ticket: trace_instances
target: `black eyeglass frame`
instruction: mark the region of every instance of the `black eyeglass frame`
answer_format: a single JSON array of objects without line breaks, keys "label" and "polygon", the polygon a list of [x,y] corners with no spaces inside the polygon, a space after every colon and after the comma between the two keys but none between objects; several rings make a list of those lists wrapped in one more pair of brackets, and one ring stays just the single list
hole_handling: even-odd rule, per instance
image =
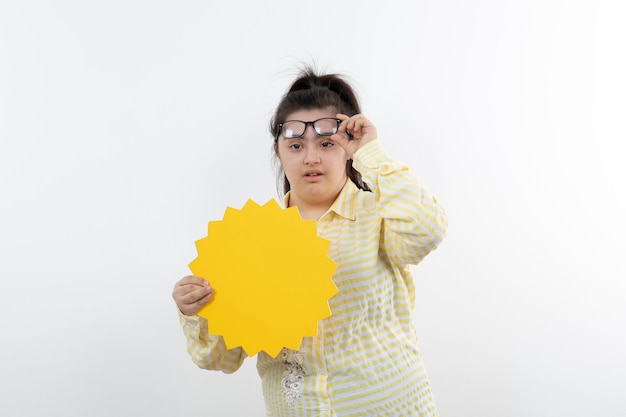
[{"label": "black eyeglass frame", "polygon": [[[312,126],[316,133],[320,136],[331,136],[339,131],[339,127],[342,121],[339,119],[331,117],[325,117],[312,121],[290,120],[278,124],[278,132],[275,140],[276,142],[282,133],[282,129],[285,124],[289,122],[297,122],[304,123],[305,126],[302,132],[299,136],[290,137],[285,139],[296,139],[301,137],[305,134],[308,127]],[[318,131],[314,125],[321,120],[334,120],[337,122],[337,126],[334,132],[329,134],[323,134]],[[352,134],[346,131],[350,139]]]}]

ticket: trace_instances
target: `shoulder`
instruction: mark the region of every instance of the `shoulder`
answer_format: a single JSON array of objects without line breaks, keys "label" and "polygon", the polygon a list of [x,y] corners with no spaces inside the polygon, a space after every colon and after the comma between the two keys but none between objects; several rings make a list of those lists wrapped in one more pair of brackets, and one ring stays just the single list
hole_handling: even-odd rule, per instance
[{"label": "shoulder", "polygon": [[355,214],[359,215],[359,214],[363,215],[366,214],[370,216],[372,215],[376,215],[377,211],[377,195],[373,192],[359,189],[355,186],[356,190],[353,197],[355,204]]}]

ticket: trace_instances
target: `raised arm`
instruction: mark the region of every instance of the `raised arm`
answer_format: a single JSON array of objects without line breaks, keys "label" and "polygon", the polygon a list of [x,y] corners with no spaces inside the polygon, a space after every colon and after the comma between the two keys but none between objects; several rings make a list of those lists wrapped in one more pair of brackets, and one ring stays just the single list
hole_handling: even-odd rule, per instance
[{"label": "raised arm", "polygon": [[386,251],[395,263],[402,265],[419,263],[425,256],[439,245],[446,235],[448,223],[446,213],[434,197],[424,190],[405,165],[390,158],[387,154],[379,140],[373,140],[360,147],[353,156],[353,165],[362,175],[364,180],[370,187],[377,198],[377,209],[383,220],[383,244]]}]

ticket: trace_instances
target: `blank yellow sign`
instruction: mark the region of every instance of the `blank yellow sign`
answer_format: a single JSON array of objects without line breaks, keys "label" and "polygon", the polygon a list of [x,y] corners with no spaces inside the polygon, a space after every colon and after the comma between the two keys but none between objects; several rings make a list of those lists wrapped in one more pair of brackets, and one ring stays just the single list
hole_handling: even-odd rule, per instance
[{"label": "blank yellow sign", "polygon": [[198,315],[207,318],[209,334],[222,335],[228,348],[242,347],[250,357],[262,350],[274,358],[283,347],[297,350],[303,337],[317,335],[317,322],[331,315],[328,300],[338,291],[331,278],[337,265],[327,256],[329,242],[317,236],[314,220],[302,220],[295,206],[283,210],[273,199],[261,206],[249,199],[241,210],[227,208],[222,220],[209,222],[207,236],[195,242],[198,256],[188,265],[193,274],[209,281],[214,290],[214,298],[199,311]]}]

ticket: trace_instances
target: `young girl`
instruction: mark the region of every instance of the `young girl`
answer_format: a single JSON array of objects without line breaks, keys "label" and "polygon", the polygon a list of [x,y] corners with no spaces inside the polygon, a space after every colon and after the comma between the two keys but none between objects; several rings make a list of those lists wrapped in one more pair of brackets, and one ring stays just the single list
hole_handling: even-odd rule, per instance
[{"label": "young girl", "polygon": [[[333,74],[322,75],[308,68],[293,83],[282,99],[271,122],[270,130],[274,138],[273,148],[280,167],[279,177],[283,183],[285,207],[296,206],[303,219],[316,220],[318,236],[330,240],[329,257],[338,265],[332,279],[340,291],[329,300],[332,316],[319,322],[317,337],[304,337],[298,350],[283,349],[275,359],[262,352],[257,355],[257,368],[262,381],[267,416],[437,416],[429,382],[422,360],[411,315],[415,300],[414,283],[408,265],[418,263],[443,240],[447,226],[446,215],[435,199],[424,190],[404,165],[390,158],[378,138],[375,126],[362,115],[354,92],[342,78]],[[195,315],[201,306],[210,301],[213,291],[209,283],[200,277],[186,276],[174,285],[173,296],[180,311],[180,318],[192,360],[201,368],[233,372],[239,368],[246,356],[241,348],[227,350],[221,337],[207,334],[207,320]]]}]

